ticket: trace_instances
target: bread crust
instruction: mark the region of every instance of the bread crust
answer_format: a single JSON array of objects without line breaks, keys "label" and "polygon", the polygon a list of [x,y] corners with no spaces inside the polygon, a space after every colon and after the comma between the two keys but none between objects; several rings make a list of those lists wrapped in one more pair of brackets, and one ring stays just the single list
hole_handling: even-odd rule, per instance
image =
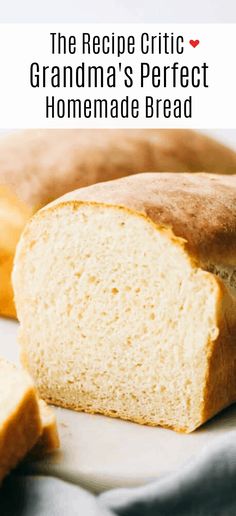
[{"label": "bread crust", "polygon": [[0,467],[0,482],[25,456],[35,444],[37,440],[40,436],[42,431],[41,421],[40,417],[37,397],[34,387],[29,384],[28,389],[26,388],[24,396],[18,405],[1,426],[0,433],[0,454],[1,458]]},{"label": "bread crust", "polygon": [[31,210],[19,200],[17,198],[11,191],[4,186],[0,186],[0,267],[0,315],[7,317],[15,318],[16,314],[11,277],[14,256],[16,246],[22,231],[31,214]]},{"label": "bread crust", "polygon": [[174,235],[185,240],[187,251],[203,265],[210,263],[222,263],[226,265],[235,265],[236,261],[236,176],[226,176],[202,173],[191,174],[185,173],[176,174],[172,173],[146,173],[133,176],[76,190],[67,194],[45,207],[49,209],[65,202],[75,203],[80,202],[87,202],[114,205],[124,207],[147,217],[159,226],[171,229]]},{"label": "bread crust", "polygon": [[47,454],[51,453],[60,447],[60,443],[57,425],[56,419],[55,415],[53,411],[43,400],[39,400],[39,404],[40,414],[42,425],[42,432],[40,437],[37,441],[35,445],[27,456],[26,461],[43,458]]},{"label": "bread crust", "polygon": [[73,189],[87,186],[98,182],[112,180],[125,176],[148,171],[164,172],[168,171],[177,172],[212,172],[224,174],[231,174],[236,173],[236,153],[218,142],[199,133],[188,130],[155,129],[113,130],[102,129],[80,130],[32,130],[22,131],[0,139],[0,183],[10,185],[21,199],[35,209],[43,206],[54,199]]}]

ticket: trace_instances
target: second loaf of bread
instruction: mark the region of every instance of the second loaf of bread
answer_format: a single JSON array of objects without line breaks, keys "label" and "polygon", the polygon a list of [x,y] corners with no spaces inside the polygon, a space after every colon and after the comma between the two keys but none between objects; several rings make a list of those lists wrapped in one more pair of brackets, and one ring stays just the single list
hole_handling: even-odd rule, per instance
[{"label": "second loaf of bread", "polygon": [[225,174],[231,174],[236,173],[236,154],[233,150],[202,134],[189,130],[160,130],[156,129],[112,130],[101,129],[83,130],[53,130],[29,130],[20,132],[0,138],[0,184],[6,184],[12,187],[18,197],[34,209],[40,207],[73,189],[88,186],[95,183],[116,179],[125,176],[147,171],[198,172],[204,171]]}]

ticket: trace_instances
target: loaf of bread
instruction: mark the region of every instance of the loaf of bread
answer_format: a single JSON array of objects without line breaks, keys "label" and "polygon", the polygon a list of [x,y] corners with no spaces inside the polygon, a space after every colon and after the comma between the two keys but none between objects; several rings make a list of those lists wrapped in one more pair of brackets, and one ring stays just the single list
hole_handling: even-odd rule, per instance
[{"label": "loaf of bread", "polygon": [[13,293],[11,281],[11,275],[15,250],[17,242],[24,227],[31,214],[31,210],[11,192],[4,186],[0,186],[0,315],[11,317],[15,317],[15,307],[13,299]]},{"label": "loaf of bread", "polygon": [[13,277],[15,296],[20,323],[20,341],[22,362],[32,375],[42,398],[57,405],[93,413],[100,413],[151,425],[159,425],[185,432],[191,432],[219,411],[236,400],[236,303],[235,299],[236,271],[236,180],[234,176],[195,174],[147,173],[112,181],[71,192],[40,211],[34,216],[26,227],[17,249]]},{"label": "loaf of bread", "polygon": [[96,130],[70,130],[31,130],[18,132],[0,139],[0,184],[6,183],[12,187],[20,198],[35,209],[44,205],[50,201],[74,189],[87,186],[98,182],[110,180],[137,173],[149,171],[186,172],[212,172],[224,174],[236,173],[236,153],[219,143],[199,133],[188,130]]},{"label": "loaf of bread", "polygon": [[9,472],[13,468],[22,460],[35,444],[42,432],[42,425],[37,397],[35,389],[31,380],[27,373],[4,360],[0,358],[0,375],[2,387],[0,393],[0,483]]}]

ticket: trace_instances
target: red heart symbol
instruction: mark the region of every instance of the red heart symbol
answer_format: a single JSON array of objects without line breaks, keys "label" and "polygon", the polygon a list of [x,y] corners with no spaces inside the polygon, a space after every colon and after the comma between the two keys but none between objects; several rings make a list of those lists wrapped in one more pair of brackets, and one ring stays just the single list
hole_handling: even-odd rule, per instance
[{"label": "red heart symbol", "polygon": [[195,48],[199,45],[200,41],[198,40],[192,40],[192,38],[189,42],[192,47]]}]

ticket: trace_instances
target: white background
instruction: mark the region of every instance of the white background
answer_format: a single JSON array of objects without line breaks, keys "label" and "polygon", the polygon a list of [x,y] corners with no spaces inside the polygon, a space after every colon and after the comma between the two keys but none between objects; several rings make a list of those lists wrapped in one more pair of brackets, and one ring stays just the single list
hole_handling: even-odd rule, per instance
[{"label": "white background", "polygon": [[95,22],[104,23],[108,22],[125,23],[156,23],[160,22],[169,23],[232,23],[236,22],[236,4],[235,0],[37,0],[1,0],[1,7],[0,14],[2,22],[84,22],[91,23]]},{"label": "white background", "polygon": [[[7,128],[70,128],[74,127],[127,128],[145,127],[174,128],[225,128],[236,129],[236,101],[235,97],[236,85],[235,51],[236,45],[236,24],[87,24],[51,24],[2,24],[0,28],[0,48],[4,48],[4,52],[0,53],[1,80],[0,85],[0,109],[2,125]],[[69,87],[52,88],[50,79],[51,73],[48,69],[46,87],[43,87],[41,71],[39,88],[31,88],[30,83],[30,63],[38,62],[41,70],[45,66],[53,69],[54,65],[63,66],[71,65],[74,69],[83,62],[88,66],[103,66],[105,74],[108,67],[122,65],[122,69],[127,66],[132,66],[134,83],[132,88],[124,88],[124,74],[117,75],[116,88],[109,88],[105,80],[103,88],[88,87],[78,88],[74,85]],[[109,107],[107,118],[93,115],[93,108],[91,118],[81,117],[58,116],[46,118],[46,95],[50,100],[54,96],[56,101],[67,103],[68,99],[77,99],[83,103],[87,99],[92,102],[97,98],[110,100],[116,98],[119,104],[128,96],[130,100],[137,98],[140,106],[140,114],[138,119],[132,117],[129,111],[129,118],[111,117]],[[163,66],[171,67],[175,62],[179,67],[188,65],[190,73],[194,66],[201,68],[204,62],[208,65],[207,83],[209,88],[199,87],[180,88],[178,78],[176,87],[172,87],[171,73],[166,87],[156,88],[152,86],[151,74],[145,81],[143,89],[140,85],[140,70],[142,62],[147,62],[151,70],[158,65],[162,74]],[[107,35],[111,38],[112,32],[116,39],[120,34],[127,39],[130,34],[135,37],[135,52],[132,56],[126,52],[121,56],[105,54],[101,51],[97,54],[81,54],[82,32],[90,33],[92,38],[98,35],[100,39]],[[155,106],[157,101],[163,103],[163,99],[181,99],[183,103],[186,98],[192,95],[192,118],[164,117],[162,109],[150,119],[145,116],[145,96],[153,96]],[[181,34],[184,38],[184,51],[182,55],[160,52],[158,42],[153,53],[142,54],[140,49],[141,35],[147,31],[150,37],[156,38],[158,34],[174,34],[174,38]],[[66,35],[67,40],[71,34],[77,37],[78,51],[75,55],[51,54],[51,32]],[[194,49],[188,42],[192,39],[200,39],[200,44]]]},{"label": "white background", "polygon": [[[236,0],[116,0],[41,0],[40,2],[29,0],[1,0],[0,22],[96,22],[104,23],[108,22],[127,23],[153,22],[182,23],[236,23]],[[209,132],[226,143],[236,147],[236,130],[215,130]]]}]

